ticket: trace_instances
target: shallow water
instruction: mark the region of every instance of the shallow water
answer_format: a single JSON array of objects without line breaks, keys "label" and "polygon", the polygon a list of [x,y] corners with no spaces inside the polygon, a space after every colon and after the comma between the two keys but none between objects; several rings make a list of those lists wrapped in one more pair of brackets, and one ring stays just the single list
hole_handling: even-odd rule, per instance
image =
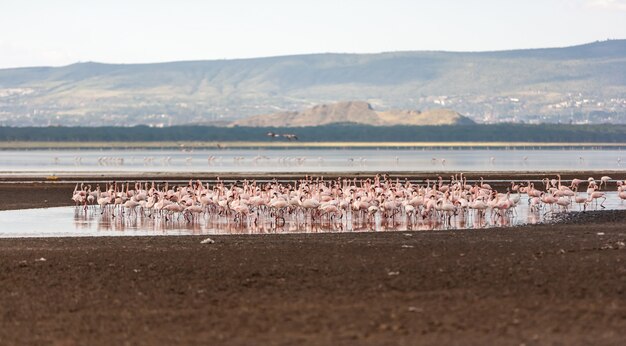
[{"label": "shallow water", "polygon": [[185,151],[177,150],[10,150],[0,151],[0,172],[83,172],[90,171],[135,172],[283,172],[327,172],[416,171],[420,172],[437,171],[520,171],[610,170],[623,169],[622,159],[626,165],[626,155],[619,149],[519,149],[427,149],[423,148],[403,149],[265,149],[222,149]]},{"label": "shallow water", "polygon": [[[162,217],[134,216],[112,217],[110,213],[101,214],[97,208],[86,211],[82,208],[68,207],[6,211],[0,211],[0,238],[15,237],[70,237],[93,236],[137,236],[182,235],[250,234],[307,233],[370,232],[401,231],[420,231],[458,229],[477,229],[539,223],[549,220],[558,214],[556,206],[553,212],[546,208],[539,212],[529,212],[526,196],[522,196],[515,213],[509,217],[486,216],[481,218],[471,213],[464,217],[460,215],[451,218],[449,223],[435,220],[419,220],[412,222],[406,222],[406,217],[398,216],[393,220],[383,220],[379,214],[369,223],[357,222],[349,215],[338,221],[327,221],[323,223],[307,221],[301,216],[294,218],[288,218],[284,224],[275,220],[259,220],[255,223],[252,217],[243,224],[234,222],[223,217],[201,217],[191,223],[183,217],[166,220]],[[619,200],[615,192],[607,192],[606,210],[619,209],[626,210],[626,204]],[[579,206],[572,204],[570,211],[579,211]],[[593,205],[589,205],[588,210],[601,209]]]}]

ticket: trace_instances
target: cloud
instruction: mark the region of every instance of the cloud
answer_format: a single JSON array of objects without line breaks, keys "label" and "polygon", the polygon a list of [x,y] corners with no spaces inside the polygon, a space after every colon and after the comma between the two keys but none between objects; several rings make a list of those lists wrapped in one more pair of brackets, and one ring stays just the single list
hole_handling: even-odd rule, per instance
[{"label": "cloud", "polygon": [[626,11],[626,0],[589,0],[587,3],[590,7],[602,9],[615,10]]},{"label": "cloud", "polygon": [[58,47],[45,47],[44,45],[34,44],[30,45],[12,42],[0,41],[0,68],[7,68],[29,66],[55,66],[66,65],[78,61],[71,54]]}]

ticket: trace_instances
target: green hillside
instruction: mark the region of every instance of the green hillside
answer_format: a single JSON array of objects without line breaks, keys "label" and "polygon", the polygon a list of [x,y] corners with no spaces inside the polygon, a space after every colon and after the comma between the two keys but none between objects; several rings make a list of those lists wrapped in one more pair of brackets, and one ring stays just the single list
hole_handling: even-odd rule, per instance
[{"label": "green hillside", "polygon": [[626,122],[626,40],[613,40],[563,48],[467,53],[441,52],[402,52],[371,54],[321,54],[233,60],[173,62],[169,63],[120,65],[88,62],[61,67],[37,67],[0,70],[0,125],[131,125],[136,124],[169,125],[192,123],[219,123],[253,115],[300,110],[317,104],[351,100],[366,100],[379,110],[400,109],[423,110],[449,108],[480,121],[506,121]]}]

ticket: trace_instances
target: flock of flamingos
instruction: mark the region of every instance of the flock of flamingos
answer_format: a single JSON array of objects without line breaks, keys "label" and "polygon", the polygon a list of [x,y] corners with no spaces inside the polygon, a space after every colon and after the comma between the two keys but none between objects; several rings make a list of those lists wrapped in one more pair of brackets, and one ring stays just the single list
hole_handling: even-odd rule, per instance
[{"label": "flock of flamingos", "polygon": [[414,224],[433,221],[449,225],[454,218],[493,218],[506,219],[514,216],[521,200],[529,211],[536,214],[558,213],[568,211],[572,208],[583,210],[590,208],[603,208],[609,183],[617,185],[617,195],[622,201],[626,199],[626,181],[614,180],[610,177],[574,179],[565,184],[559,175],[552,179],[544,178],[541,183],[526,182],[518,184],[512,182],[505,192],[499,192],[481,179],[470,185],[462,173],[445,180],[441,177],[432,181],[428,180],[422,184],[415,184],[408,181],[393,180],[384,175],[366,179],[346,179],[326,180],[322,178],[306,178],[288,183],[246,181],[226,184],[218,179],[213,185],[194,180],[183,186],[174,186],[167,183],[159,184],[152,182],[121,183],[111,182],[102,190],[98,184],[94,190],[91,185],[77,184],[72,197],[77,207],[86,211],[96,212],[118,220],[144,218],[159,220],[164,223],[173,222],[195,223],[205,219],[217,218],[227,223],[245,227],[269,222],[273,225],[281,226],[288,222],[323,225],[349,222],[355,225],[366,225],[378,222]]}]

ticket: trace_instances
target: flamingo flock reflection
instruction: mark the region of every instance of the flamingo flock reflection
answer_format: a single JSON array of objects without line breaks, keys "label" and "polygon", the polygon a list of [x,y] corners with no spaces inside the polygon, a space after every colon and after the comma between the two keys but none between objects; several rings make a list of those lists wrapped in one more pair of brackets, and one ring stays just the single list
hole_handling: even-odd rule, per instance
[{"label": "flamingo flock reflection", "polygon": [[98,218],[103,225],[114,226],[118,229],[138,227],[156,229],[220,229],[226,233],[251,233],[392,230],[422,230],[464,228],[478,228],[512,225],[522,211],[528,216],[527,223],[535,223],[547,217],[574,210],[604,209],[609,183],[616,183],[618,199],[626,200],[626,182],[606,176],[600,178],[572,179],[567,185],[558,174],[553,178],[545,178],[539,182],[512,182],[500,192],[481,179],[470,184],[462,172],[445,180],[441,177],[419,184],[378,175],[365,179],[329,179],[307,177],[287,183],[275,181],[259,182],[252,180],[230,183],[219,180],[212,183],[193,181],[178,186],[167,183],[144,182],[126,183],[113,182],[93,189],[91,185],[77,184],[72,197],[79,217]]}]

